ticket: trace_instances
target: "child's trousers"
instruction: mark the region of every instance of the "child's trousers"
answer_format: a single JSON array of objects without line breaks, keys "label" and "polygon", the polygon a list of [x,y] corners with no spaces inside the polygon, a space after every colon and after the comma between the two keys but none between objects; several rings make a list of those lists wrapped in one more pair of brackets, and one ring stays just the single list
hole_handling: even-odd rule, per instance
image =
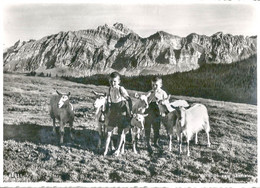
[{"label": "child's trousers", "polygon": [[153,126],[154,136],[154,145],[157,146],[158,146],[159,136],[160,125],[161,119],[158,105],[154,102],[153,102],[149,104],[149,108],[147,109],[145,113],[148,113],[148,115],[145,119],[145,133],[148,150],[149,151],[151,151],[150,138],[151,129],[151,125]]}]

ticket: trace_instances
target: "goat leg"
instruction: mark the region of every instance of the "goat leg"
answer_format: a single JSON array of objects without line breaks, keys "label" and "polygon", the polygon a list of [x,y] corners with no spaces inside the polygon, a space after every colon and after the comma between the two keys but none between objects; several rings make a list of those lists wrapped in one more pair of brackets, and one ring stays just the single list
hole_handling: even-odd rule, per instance
[{"label": "goat leg", "polygon": [[72,130],[73,125],[73,121],[71,121],[69,122],[70,128],[70,136],[73,141],[74,139],[74,137],[72,131],[73,133],[73,128]]},{"label": "goat leg", "polygon": [[207,130],[206,134],[207,132],[207,143],[208,141],[207,146],[210,147],[211,145],[209,137],[209,132]]},{"label": "goat leg", "polygon": [[137,154],[136,147],[136,137],[135,139],[136,136],[133,132],[132,130],[132,139],[133,151],[136,155]]},{"label": "goat leg", "polygon": [[171,153],[172,147],[172,135],[169,135],[169,150]]},{"label": "goat leg", "polygon": [[60,122],[60,144],[63,144],[64,132],[64,123],[62,122]]},{"label": "goat leg", "polygon": [[56,127],[55,122],[55,118],[53,118],[53,133],[56,134]]},{"label": "goat leg", "polygon": [[190,156],[189,143],[190,140],[187,138],[187,156]]},{"label": "goat leg", "polygon": [[197,131],[195,134],[195,144],[199,143],[198,142]]},{"label": "goat leg", "polygon": [[182,151],[182,133],[180,133],[179,136],[179,152],[181,155]]}]

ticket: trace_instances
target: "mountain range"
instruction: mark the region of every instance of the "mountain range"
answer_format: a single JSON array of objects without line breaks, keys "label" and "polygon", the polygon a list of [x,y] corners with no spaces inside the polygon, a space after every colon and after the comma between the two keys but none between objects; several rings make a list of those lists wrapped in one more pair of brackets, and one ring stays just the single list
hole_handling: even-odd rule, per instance
[{"label": "mountain range", "polygon": [[121,23],[116,23],[112,26],[104,25],[93,29],[74,31],[62,32],[44,37],[38,40],[18,41],[12,46],[4,51],[3,57],[4,61],[4,71],[9,72],[40,72],[49,73],[53,75],[86,76],[97,74],[106,74],[116,70],[125,75],[171,74],[177,72],[184,72],[197,69],[204,64],[228,64],[249,58],[257,53],[257,36],[249,36],[225,34],[221,31],[209,36],[192,33],[185,37],[180,37],[163,31],[159,31],[152,35],[146,38],[141,37],[136,33]]}]

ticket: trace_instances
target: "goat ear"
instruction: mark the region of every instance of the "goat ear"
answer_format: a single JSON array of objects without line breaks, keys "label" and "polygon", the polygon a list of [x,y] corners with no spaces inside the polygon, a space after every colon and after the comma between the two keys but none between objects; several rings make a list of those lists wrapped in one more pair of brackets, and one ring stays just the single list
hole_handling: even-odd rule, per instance
[{"label": "goat ear", "polygon": [[97,95],[97,92],[93,91],[91,92],[96,95]]},{"label": "goat ear", "polygon": [[168,98],[169,101],[171,96],[171,95],[169,93]]},{"label": "goat ear", "polygon": [[62,95],[57,89],[56,91],[58,95]]},{"label": "goat ear", "polygon": [[140,97],[141,96],[137,93],[135,93],[135,98],[139,99]]}]

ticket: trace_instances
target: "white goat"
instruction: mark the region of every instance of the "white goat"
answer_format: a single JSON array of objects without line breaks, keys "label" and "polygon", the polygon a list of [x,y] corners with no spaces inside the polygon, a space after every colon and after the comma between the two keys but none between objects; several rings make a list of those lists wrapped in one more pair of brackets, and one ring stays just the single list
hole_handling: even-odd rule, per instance
[{"label": "white goat", "polygon": [[135,98],[140,99],[134,104],[132,109],[133,113],[137,113],[144,114],[146,109],[149,107],[148,101],[148,97],[145,95],[140,95],[137,93],[135,93]]},{"label": "white goat", "polygon": [[[135,94],[135,98],[140,99],[133,105],[132,112],[133,112],[133,116],[130,123],[131,125],[131,131],[133,150],[135,154],[137,154],[136,147],[137,143],[136,140],[136,136],[138,140],[140,137],[140,132],[144,130],[144,126],[145,118],[148,114],[143,114],[148,107],[148,100],[147,96],[143,95],[138,95],[136,92]],[[118,156],[120,153],[120,149],[122,155],[124,152],[125,138],[127,133],[129,133],[129,128],[127,128],[123,130],[121,135],[119,145],[115,153]]]},{"label": "white goat", "polygon": [[189,143],[189,142],[195,132],[195,144],[197,144],[198,140],[197,135],[199,131],[204,130],[206,130],[205,131],[207,135],[207,144],[209,148],[210,146],[209,133],[210,129],[208,112],[206,107],[202,104],[195,104],[195,105],[188,109],[187,110],[182,107],[180,107],[177,111],[177,116],[178,116],[176,124],[178,135],[179,133],[179,148],[180,154],[182,151],[182,134],[186,137],[187,143],[187,156],[190,156]]},{"label": "white goat", "polygon": [[120,150],[122,155],[124,153],[125,139],[127,132],[128,134],[130,129],[131,129],[132,142],[133,148],[134,153],[137,154],[136,145],[136,136],[139,140],[140,136],[140,132],[143,131],[144,127],[144,123],[145,117],[149,114],[134,114],[130,124],[131,124],[131,128],[129,129],[129,127],[124,129],[123,130],[121,134],[120,139],[119,145],[116,151],[115,150],[115,154],[117,157],[120,153]]},{"label": "white goat", "polygon": [[[166,127],[167,133],[167,134],[169,137],[169,151],[173,150],[172,149],[172,138],[174,133],[173,132],[173,128],[176,124],[177,118],[177,113],[175,109],[176,108],[181,106],[183,107],[187,107],[190,105],[184,100],[177,100],[173,102],[170,103],[169,101],[170,97],[170,94],[167,99],[159,101],[158,104],[161,116],[161,120],[162,124]],[[179,140],[179,136],[176,131],[177,137],[178,142]]]},{"label": "white goat", "polygon": [[71,139],[73,139],[72,130],[73,125],[74,117],[73,105],[71,104],[69,100],[70,92],[67,94],[63,94],[57,91],[56,91],[58,95],[52,96],[50,102],[50,115],[53,120],[53,132],[56,133],[55,121],[56,117],[59,121],[60,125],[60,144],[64,143],[63,142],[64,132],[64,127],[66,123],[69,123],[70,129],[70,135]]},{"label": "white goat", "polygon": [[[92,91],[97,97],[93,105],[95,109],[95,112],[96,122],[98,126],[98,132],[99,136],[98,143],[98,148],[102,147],[101,146],[102,138],[104,138],[106,133],[106,124],[105,122],[106,118],[106,114],[105,114],[107,98],[106,94],[100,93],[93,91]],[[113,149],[113,145],[112,143],[112,147]]]}]

